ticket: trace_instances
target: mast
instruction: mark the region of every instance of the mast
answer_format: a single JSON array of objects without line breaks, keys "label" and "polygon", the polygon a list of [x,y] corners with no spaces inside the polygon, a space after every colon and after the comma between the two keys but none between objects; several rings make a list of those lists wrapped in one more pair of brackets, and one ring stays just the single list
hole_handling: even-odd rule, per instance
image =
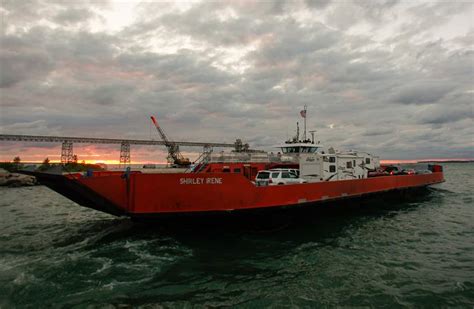
[{"label": "mast", "polygon": [[311,133],[312,139],[312,144],[314,144],[314,134],[316,131],[316,130],[309,131],[310,135]]},{"label": "mast", "polygon": [[296,141],[299,141],[299,124],[297,121],[297,128],[296,137]]},{"label": "mast", "polygon": [[307,105],[304,105],[304,132],[303,139],[305,142],[307,138],[306,135],[306,125],[307,109]]}]

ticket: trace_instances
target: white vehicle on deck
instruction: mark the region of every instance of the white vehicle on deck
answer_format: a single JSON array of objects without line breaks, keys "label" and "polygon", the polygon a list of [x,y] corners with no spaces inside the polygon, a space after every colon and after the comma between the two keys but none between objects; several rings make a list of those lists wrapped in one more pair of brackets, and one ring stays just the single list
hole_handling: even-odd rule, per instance
[{"label": "white vehicle on deck", "polygon": [[270,169],[270,171],[287,171],[294,174],[299,177],[299,169],[295,168],[272,168],[274,169]]},{"label": "white vehicle on deck", "polygon": [[267,170],[263,170],[258,172],[255,181],[256,186],[280,185],[297,184],[306,183],[306,181],[300,178],[295,174],[289,171]]}]

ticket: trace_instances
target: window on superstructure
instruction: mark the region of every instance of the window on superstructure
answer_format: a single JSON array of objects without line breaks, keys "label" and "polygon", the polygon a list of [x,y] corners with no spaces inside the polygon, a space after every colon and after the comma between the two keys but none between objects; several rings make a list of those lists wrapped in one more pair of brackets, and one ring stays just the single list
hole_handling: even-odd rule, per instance
[{"label": "window on superstructure", "polygon": [[371,163],[370,160],[371,162],[370,158],[366,158],[365,161],[366,164],[370,164]]},{"label": "window on superstructure", "polygon": [[336,162],[336,158],[334,157],[329,157],[329,162],[331,163],[335,163]]},{"label": "window on superstructure", "polygon": [[333,173],[336,172],[336,166],[334,165],[330,165],[329,168],[329,172]]},{"label": "window on superstructure", "polygon": [[353,162],[350,161],[346,162],[346,168],[352,168],[352,163]]}]

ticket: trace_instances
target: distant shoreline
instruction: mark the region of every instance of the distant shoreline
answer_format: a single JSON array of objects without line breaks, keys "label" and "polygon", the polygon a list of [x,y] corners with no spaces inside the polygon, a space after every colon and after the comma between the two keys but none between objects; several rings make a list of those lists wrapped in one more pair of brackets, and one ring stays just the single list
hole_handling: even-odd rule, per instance
[{"label": "distant shoreline", "polygon": [[421,161],[417,161],[417,163],[474,163],[474,160],[443,160],[439,161],[435,160],[425,160]]},{"label": "distant shoreline", "polygon": [[387,161],[382,160],[381,163],[383,165],[398,165],[403,164],[401,165],[414,164],[427,164],[431,163],[435,164],[452,163],[474,163],[474,160],[433,160],[409,161],[401,160],[403,161],[389,160],[385,160]]}]

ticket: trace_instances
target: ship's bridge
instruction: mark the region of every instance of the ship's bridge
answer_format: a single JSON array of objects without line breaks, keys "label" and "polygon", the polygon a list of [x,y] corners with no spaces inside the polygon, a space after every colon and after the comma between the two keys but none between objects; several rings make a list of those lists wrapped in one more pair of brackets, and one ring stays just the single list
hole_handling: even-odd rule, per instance
[{"label": "ship's bridge", "polygon": [[320,151],[324,148],[322,144],[305,143],[301,142],[302,143],[288,143],[281,145],[275,146],[276,148],[280,148],[283,154],[289,154],[308,153],[315,153]]}]

